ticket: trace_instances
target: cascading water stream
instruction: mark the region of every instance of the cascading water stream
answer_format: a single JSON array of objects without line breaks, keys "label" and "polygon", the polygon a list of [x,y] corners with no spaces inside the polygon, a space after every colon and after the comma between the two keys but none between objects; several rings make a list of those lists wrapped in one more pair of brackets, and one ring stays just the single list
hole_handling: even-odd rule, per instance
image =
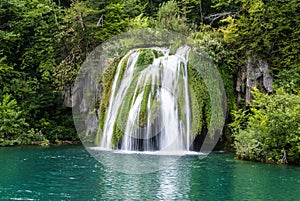
[{"label": "cascading water stream", "polygon": [[130,82],[131,82],[134,70],[135,69],[133,69],[136,63],[138,56],[138,52],[130,52],[128,53],[130,56],[128,60],[128,63],[124,78],[121,82],[122,83],[118,89],[118,92],[116,96],[114,96],[115,92],[117,89],[117,83],[120,72],[122,61],[123,61],[125,57],[123,57],[118,65],[117,70],[113,84],[112,89],[111,95],[110,97],[108,110],[106,119],[103,132],[103,137],[101,140],[101,147],[109,149],[110,147],[111,149],[110,143],[109,143],[111,139],[113,131],[113,126],[116,119],[117,113],[119,108],[122,103],[123,98],[124,100],[124,95],[127,89]]},{"label": "cascading water stream", "polygon": [[147,50],[163,53],[155,58],[150,63],[141,65],[138,60],[141,54],[139,49],[133,50],[122,58],[117,67],[111,89],[108,107],[105,117],[105,121],[100,143],[100,147],[106,149],[112,149],[116,148],[128,151],[151,151],[155,150],[166,151],[188,151],[191,140],[191,117],[190,102],[188,82],[188,57],[189,47],[185,46],[179,48],[174,55],[169,55],[169,50],[155,47]]}]

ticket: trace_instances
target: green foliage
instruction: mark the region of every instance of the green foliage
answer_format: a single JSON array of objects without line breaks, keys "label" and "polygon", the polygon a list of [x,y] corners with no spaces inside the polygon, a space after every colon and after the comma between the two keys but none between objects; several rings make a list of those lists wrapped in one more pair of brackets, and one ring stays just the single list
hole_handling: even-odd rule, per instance
[{"label": "green foliage", "polygon": [[123,8],[125,13],[131,18],[137,17],[142,15],[146,10],[146,6],[149,5],[142,0],[121,0],[120,2],[124,4]]},{"label": "green foliage", "polygon": [[[256,101],[250,106],[250,110],[241,110],[233,113],[235,120],[232,124],[235,132],[236,144],[238,155],[242,158],[278,162],[282,158],[283,152],[287,154],[288,160],[292,162],[298,155],[296,139],[296,117],[298,110],[297,103],[300,85],[299,56],[300,5],[298,0],[283,0],[279,1],[263,0],[248,1],[244,0],[218,0],[204,1],[188,0],[178,1],[172,0],[168,1],[160,0],[154,1],[126,0],[99,1],[95,0],[62,1],[43,1],[21,0],[2,0],[0,6],[0,70],[1,124],[0,145],[29,144],[34,141],[54,142],[77,139],[71,115],[71,109],[62,106],[63,101],[61,95],[65,89],[71,87],[87,54],[104,41],[127,30],[150,27],[169,29],[186,35],[207,52],[221,74],[226,91],[228,108],[231,112],[236,110],[234,83],[237,69],[244,65],[246,56],[250,54],[267,60],[276,79],[274,87],[277,91],[272,95],[256,95]],[[202,77],[189,67],[190,85],[193,91],[192,105],[193,111],[193,119],[201,119],[194,129],[195,133],[199,134],[203,125],[209,127],[210,117],[217,118],[225,114],[218,113],[212,114],[208,102],[211,101]],[[120,60],[116,60],[113,65],[104,70],[100,84],[102,88],[102,98],[100,104],[100,113],[105,117],[116,67]],[[156,58],[163,56],[163,52],[151,51],[145,49],[140,52],[138,61],[139,73]],[[122,121],[128,113],[132,101],[133,86],[129,86],[129,91],[125,98],[127,103],[123,105],[117,121]],[[122,138],[122,128],[115,125],[115,134],[113,140],[115,144]],[[128,58],[126,57],[121,65],[119,80],[124,74]],[[222,35],[210,27],[202,24],[209,24],[221,31]],[[103,127],[104,118],[100,118],[99,128]],[[267,122],[268,128],[261,126],[261,122]],[[152,100],[150,104],[158,106],[160,104]],[[278,137],[280,132],[285,133],[284,137]],[[269,140],[271,134],[276,143]],[[258,133],[264,137],[257,139]],[[247,149],[246,143],[253,149]],[[268,105],[261,106],[265,101]],[[287,143],[283,144],[283,138]],[[295,109],[291,109],[293,104]]]},{"label": "green foliage", "polygon": [[[12,111],[16,111],[4,115],[12,114],[12,117],[4,116],[3,119],[12,118],[10,129],[5,122],[2,128],[7,134],[0,136],[3,145],[20,144],[30,144],[36,141],[42,141],[46,142],[49,140],[53,142],[57,139],[73,139],[77,138],[73,122],[69,121],[70,117],[70,109],[65,109],[61,106],[62,102],[61,95],[56,92],[53,84],[53,78],[52,74],[58,62],[61,58],[62,43],[55,40],[60,30],[61,11],[59,7],[51,1],[39,1],[19,0],[15,1],[5,0],[0,3],[0,19],[1,23],[0,32],[0,76],[1,87],[0,98],[9,96],[13,103],[15,100],[18,106],[12,106]],[[17,131],[11,132],[15,125]],[[16,114],[20,114],[20,118],[18,119]],[[58,130],[59,126],[63,126]]]},{"label": "green foliage", "polygon": [[117,123],[114,126],[112,140],[111,142],[113,147],[117,147],[121,141],[121,140],[124,135],[124,130],[121,130],[121,129]]},{"label": "green foliage", "polygon": [[[145,6],[146,6],[145,9],[145,14],[148,16],[156,16],[157,13],[159,9],[164,2],[166,2],[166,0],[158,0],[152,1],[152,0],[148,2]],[[142,1],[143,3],[145,2],[143,1]]]},{"label": "green foliage", "polygon": [[286,69],[282,69],[277,75],[275,82],[275,88],[283,88],[286,92],[296,94],[300,92],[300,66],[297,66],[297,67]]},{"label": "green foliage", "polygon": [[15,143],[20,144],[21,144],[21,141],[17,138],[20,138],[28,126],[23,115],[23,113],[18,106],[16,100],[12,99],[11,95],[5,94],[2,98],[2,99],[0,103],[0,145],[11,145]]},{"label": "green foliage", "polygon": [[123,10],[124,4],[108,4],[104,9],[104,20],[103,29],[101,29],[101,32],[96,33],[95,37],[101,41],[105,40],[111,37],[112,36],[122,33],[126,29],[127,25],[127,20],[124,9]]},{"label": "green foliage", "polygon": [[280,89],[277,90],[276,94],[268,95],[263,94],[256,89],[254,89],[253,95],[255,100],[248,111],[239,110],[233,113],[234,121],[231,125],[234,131],[236,152],[238,158],[253,160],[271,163],[288,163],[300,164],[300,130],[299,132],[300,124],[300,95],[289,94]]},{"label": "green foliage", "polygon": [[[263,108],[260,105],[257,110],[252,109],[265,101],[270,104],[277,99],[287,99],[288,102],[290,97],[296,97],[299,91],[299,47],[298,49],[300,39],[298,34],[300,29],[299,3],[297,0],[267,1],[260,0],[248,1],[243,0],[231,1],[232,0],[224,1],[214,0],[214,7],[221,13],[228,13],[226,20],[220,17],[219,25],[228,49],[234,59],[232,63],[237,69],[245,65],[245,59],[250,55],[263,59],[268,62],[275,80],[274,88],[276,94],[261,97],[257,95],[254,103],[250,106],[250,110],[240,110],[232,113],[235,119],[232,126],[237,134],[235,136],[238,157],[247,159],[279,163],[285,153],[289,154],[290,160],[292,162],[299,163],[291,158],[294,158],[288,148],[290,144],[284,145],[281,143],[271,145],[269,141],[258,137],[263,136],[270,136],[271,132],[276,133],[287,124],[292,123],[286,121],[287,115],[281,113],[276,106]],[[283,118],[278,123],[277,127],[271,128],[275,126],[268,122],[268,129],[264,130],[259,123],[266,121],[271,123],[271,115],[276,112]],[[289,135],[282,131],[282,135],[286,135],[286,141],[294,137]],[[282,103],[281,104],[285,109],[291,108]],[[279,142],[280,138],[275,136],[274,140]],[[236,110],[233,107],[231,111]]]},{"label": "green foliage", "polygon": [[180,10],[178,4],[175,0],[171,0],[166,3],[163,3],[157,13],[157,28],[159,28],[171,30],[178,32],[182,34],[187,34],[188,32],[188,27],[186,24],[186,18],[180,16]]},{"label": "green foliage", "polygon": [[150,26],[149,23],[150,25],[149,19],[148,17],[144,17],[143,14],[142,14],[138,15],[138,16],[134,18],[129,21],[129,26],[131,29],[135,29],[146,28]]},{"label": "green foliage", "polygon": [[60,48],[61,54],[59,61],[59,64],[54,71],[54,83],[58,90],[62,92],[65,87],[71,87],[78,73],[80,66],[86,58],[86,55],[103,42],[116,35],[126,31],[128,24],[128,17],[124,6],[125,4],[120,1],[96,1],[90,0],[88,1],[74,1],[69,8],[64,9],[61,18],[59,25],[60,31],[55,36],[60,44],[63,44]]},{"label": "green foliage", "polygon": [[26,121],[26,117],[22,108],[18,105],[16,100],[11,97],[13,96],[5,94],[0,98],[3,98],[0,103],[0,146],[8,146],[26,144],[31,144],[35,143],[42,144],[48,144],[48,140],[45,135],[43,135],[41,131],[37,132],[34,128],[29,129],[29,125]]},{"label": "green foliage", "polygon": [[224,21],[228,22],[228,26],[223,30],[225,39],[237,53],[239,58],[243,59],[246,52],[250,54],[258,55],[259,57],[267,60],[271,64],[272,68],[277,70],[283,68],[296,66],[300,63],[299,56],[299,49],[300,41],[299,37],[300,25],[300,18],[299,11],[300,5],[297,0],[291,0],[273,1],[269,0],[265,1],[261,0],[248,1],[242,0],[236,1],[234,5],[239,6],[240,14],[238,14],[236,18],[229,17]]},{"label": "green foliage", "polygon": [[[237,63],[232,52],[228,48],[221,34],[206,26],[205,26],[199,31],[193,31],[190,35],[191,40],[200,46],[206,52],[217,68],[222,78],[222,79],[226,93],[226,103],[227,111],[226,122],[231,122],[231,118],[230,111],[236,110],[237,106],[235,92],[235,82],[236,78],[235,77],[236,73]],[[232,149],[232,134],[229,129],[227,123],[225,123],[224,134],[222,138],[225,142],[224,144],[226,148]]]},{"label": "green foliage", "polygon": [[236,63],[233,56],[229,50],[227,49],[225,41],[219,33],[214,31],[208,27],[204,27],[199,31],[193,31],[190,35],[190,39],[195,43],[201,47],[207,53],[214,63],[219,71],[221,75],[226,92],[227,100],[227,107],[231,110],[235,110],[236,108],[234,85],[235,77],[234,79],[235,71],[235,67]]}]

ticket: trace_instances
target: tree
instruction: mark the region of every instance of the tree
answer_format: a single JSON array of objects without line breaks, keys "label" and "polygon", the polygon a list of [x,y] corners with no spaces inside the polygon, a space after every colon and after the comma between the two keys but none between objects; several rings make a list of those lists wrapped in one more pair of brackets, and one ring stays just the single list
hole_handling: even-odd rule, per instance
[{"label": "tree", "polygon": [[14,98],[13,100],[11,95],[6,94],[2,96],[1,95],[0,110],[0,146],[3,145],[11,145],[17,143],[17,144],[21,144],[21,142],[20,138],[24,133],[28,127],[28,125],[25,121],[25,119],[22,112],[15,99]]},{"label": "tree", "polygon": [[171,0],[166,3],[163,3],[157,13],[157,27],[160,28],[167,29],[181,33],[187,35],[188,33],[188,27],[186,24],[186,18],[180,16],[180,9],[177,2],[175,0]]},{"label": "tree", "polygon": [[299,14],[300,4],[298,0],[285,0],[281,1],[261,0],[248,1],[242,0],[235,1],[237,6],[240,6],[239,10],[239,14],[234,17],[230,16],[223,21],[228,23],[227,27],[223,29],[224,36],[226,40],[235,50],[240,58],[243,59],[246,53],[256,55],[262,59],[266,59],[273,69],[277,71],[284,68],[289,68],[297,66],[300,61],[299,54],[300,36],[299,38],[300,24],[300,16]]},{"label": "tree", "polygon": [[[66,123],[63,119],[57,119],[56,111],[62,108],[62,103],[60,94],[56,92],[53,84],[53,72],[58,62],[61,58],[62,42],[55,40],[61,28],[60,26],[61,14],[60,9],[56,4],[51,1],[37,1],[21,0],[15,1],[5,0],[0,3],[0,19],[1,23],[0,30],[0,52],[2,59],[0,60],[1,88],[0,97],[10,97],[13,106],[16,117],[21,111],[22,117],[28,126],[22,126],[23,131],[18,134],[14,134],[19,138],[15,138],[10,134],[2,135],[0,138],[5,140],[14,139],[18,139],[18,143],[30,143],[29,139],[33,140],[42,135],[34,135],[43,131],[48,127],[44,122],[54,122],[58,125]],[[67,127],[73,128],[72,135],[74,136],[76,133],[71,123]],[[43,133],[50,138],[51,133]],[[7,132],[9,132],[9,126],[6,126]],[[16,126],[21,124],[15,121]],[[65,113],[70,115],[70,108],[69,111]],[[6,101],[5,104],[11,103]],[[53,123],[48,125],[54,125]]]}]

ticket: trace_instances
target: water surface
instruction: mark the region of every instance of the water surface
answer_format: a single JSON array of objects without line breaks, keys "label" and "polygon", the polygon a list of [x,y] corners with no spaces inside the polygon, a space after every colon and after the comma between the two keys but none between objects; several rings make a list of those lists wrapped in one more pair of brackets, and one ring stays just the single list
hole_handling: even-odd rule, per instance
[{"label": "water surface", "polygon": [[230,153],[214,153],[202,160],[195,156],[182,157],[167,169],[147,174],[126,174],[115,171],[104,166],[93,158],[82,146],[57,146],[53,147],[12,147],[0,148],[0,200],[7,200],[175,200],[299,200],[300,190],[300,168],[291,166],[279,166],[234,160],[234,155]]}]

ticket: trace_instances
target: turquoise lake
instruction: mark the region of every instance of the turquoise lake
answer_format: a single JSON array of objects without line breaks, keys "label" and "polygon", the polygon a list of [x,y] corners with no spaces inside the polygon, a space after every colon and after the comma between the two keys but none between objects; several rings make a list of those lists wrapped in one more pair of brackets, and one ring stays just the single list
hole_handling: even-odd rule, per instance
[{"label": "turquoise lake", "polygon": [[201,160],[196,156],[188,156],[182,157],[169,168],[147,174],[127,174],[115,171],[106,167],[93,158],[82,146],[62,146],[34,147],[10,147],[0,148],[0,200],[300,200],[300,167],[264,164],[235,160],[233,153],[216,152]]}]

